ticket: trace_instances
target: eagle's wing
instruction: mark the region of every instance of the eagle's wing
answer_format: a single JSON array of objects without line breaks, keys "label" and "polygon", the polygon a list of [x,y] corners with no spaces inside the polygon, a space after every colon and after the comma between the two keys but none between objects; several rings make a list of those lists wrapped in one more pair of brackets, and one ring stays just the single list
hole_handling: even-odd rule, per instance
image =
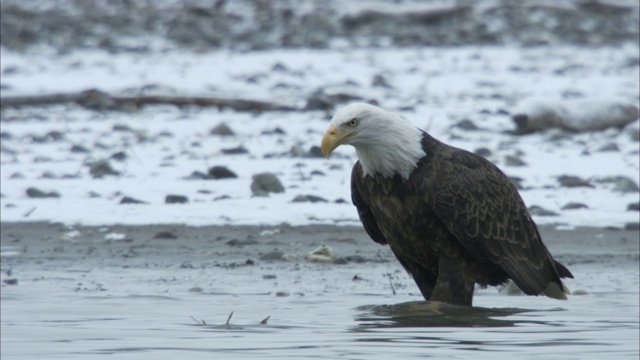
[{"label": "eagle's wing", "polygon": [[382,244],[388,244],[376,221],[371,211],[369,204],[366,204],[358,188],[358,184],[362,181],[363,175],[363,171],[359,161],[353,166],[351,181],[351,187],[352,203],[356,206],[360,220],[369,236],[376,242]]},{"label": "eagle's wing", "polygon": [[[542,242],[536,226],[517,190],[503,173],[494,165],[482,157],[462,150],[450,148],[443,152],[441,161],[432,162],[435,166],[429,167],[432,174],[424,176],[433,179],[426,185],[429,189],[425,193],[430,206],[447,228],[474,257],[480,261],[487,261],[499,265],[525,293],[532,295],[542,293],[554,297],[564,298],[562,284],[558,276],[572,277],[570,272],[562,265],[555,262]],[[551,283],[557,284],[559,288],[548,289]]]}]

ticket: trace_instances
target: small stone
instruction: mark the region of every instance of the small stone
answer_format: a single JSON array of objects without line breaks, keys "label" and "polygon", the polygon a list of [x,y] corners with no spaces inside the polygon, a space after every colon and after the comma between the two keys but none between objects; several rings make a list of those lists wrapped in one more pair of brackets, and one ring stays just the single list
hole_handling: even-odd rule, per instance
[{"label": "small stone", "polygon": [[336,255],[332,248],[326,245],[322,245],[306,255],[306,259],[310,261],[315,262],[330,263],[336,261]]},{"label": "small stone", "polygon": [[505,163],[507,166],[511,166],[518,167],[525,166],[528,164],[516,156],[508,155],[506,156],[505,157]]},{"label": "small stone", "polygon": [[210,179],[210,176],[202,172],[198,171],[194,171],[187,179],[192,180],[201,180]]},{"label": "small stone", "polygon": [[178,239],[177,234],[176,236],[173,232],[167,231],[161,231],[154,235],[154,239],[166,239],[171,240]]},{"label": "small stone", "polygon": [[557,177],[557,179],[562,187],[567,187],[571,188],[576,187],[587,187],[594,188],[594,186],[587,181],[580,178],[576,176],[564,175]]},{"label": "small stone", "polygon": [[12,278],[11,279],[7,279],[3,280],[4,283],[8,285],[17,285],[18,283],[18,279]]},{"label": "small stone", "polygon": [[619,176],[614,178],[614,186],[611,191],[626,193],[638,192],[640,190],[638,186],[635,181],[627,177]]},{"label": "small stone", "polygon": [[326,111],[328,110],[332,110],[337,103],[332,99],[321,89],[319,89],[310,95],[305,106],[305,110],[309,111],[316,110],[322,110]]},{"label": "small stone", "polygon": [[270,280],[277,279],[277,276],[272,274],[268,274],[261,276],[266,280]]},{"label": "small stone", "polygon": [[53,172],[49,171],[44,171],[41,176],[42,179],[57,179],[58,177]]},{"label": "small stone", "polygon": [[253,180],[251,185],[251,189],[254,196],[266,196],[270,193],[281,193],[285,191],[282,184],[276,175],[272,173],[267,172],[253,175]]},{"label": "small stone", "polygon": [[90,150],[81,145],[73,145],[70,150],[73,153],[88,153],[89,151]]},{"label": "small stone", "polygon": [[375,74],[372,80],[372,86],[375,87],[381,87],[389,89],[393,88],[392,87],[389,83],[385,76],[381,74]]},{"label": "small stone", "polygon": [[472,131],[479,130],[480,128],[475,125],[472,121],[467,119],[464,119],[462,120],[453,126],[463,130]]},{"label": "small stone", "polygon": [[294,202],[309,202],[313,203],[322,202],[328,202],[327,200],[321,197],[316,196],[312,195],[298,195],[291,201]]},{"label": "small stone", "polygon": [[491,156],[492,155],[492,151],[490,149],[482,147],[475,150],[474,153],[480,156],[487,158]]},{"label": "small stone", "polygon": [[124,196],[121,200],[119,204],[146,204],[148,203],[128,196]]},{"label": "small stone", "polygon": [[548,210],[536,205],[534,205],[529,207],[529,211],[531,215],[540,216],[559,216],[559,214],[555,212]]},{"label": "small stone", "polygon": [[9,179],[24,179],[26,178],[23,173],[17,172],[9,176]]},{"label": "small stone", "polygon": [[640,202],[636,202],[628,204],[626,210],[629,211],[640,211]]},{"label": "small stone", "polygon": [[59,193],[54,191],[48,192],[43,191],[39,189],[33,187],[29,187],[26,191],[27,196],[31,198],[59,198],[60,194]]},{"label": "small stone", "polygon": [[515,186],[517,190],[523,190],[524,188],[522,184],[522,183],[524,180],[522,178],[513,176],[509,176],[508,178],[511,183]]},{"label": "small stone", "polygon": [[640,222],[630,222],[625,224],[624,229],[628,231],[635,231],[640,230]]},{"label": "small stone", "polygon": [[189,201],[187,196],[179,195],[167,195],[165,198],[165,203],[168,204],[177,204],[188,203]]},{"label": "small stone", "polygon": [[279,291],[275,293],[276,297],[287,297],[291,295],[287,292],[283,291]]},{"label": "small stone", "polygon": [[238,177],[235,173],[224,166],[212,166],[208,171],[208,177],[213,179],[217,179],[236,178]]},{"label": "small stone", "polygon": [[614,143],[608,143],[599,148],[597,151],[602,152],[617,152],[619,151],[619,147]]},{"label": "small stone", "polygon": [[211,135],[230,136],[236,135],[235,134],[235,133],[228,125],[224,123],[220,123],[220,124],[213,128],[210,132]]},{"label": "small stone", "polygon": [[566,204],[560,209],[565,210],[586,209],[588,209],[588,206],[582,203],[572,202],[570,202]]},{"label": "small stone", "polygon": [[324,158],[324,156],[320,147],[313,145],[306,154],[305,157],[312,158]]},{"label": "small stone", "polygon": [[284,252],[277,250],[275,250],[262,255],[261,255],[259,259],[265,261],[284,260],[285,260],[285,256]]},{"label": "small stone", "polygon": [[89,171],[93,178],[101,178],[106,175],[120,175],[120,173],[112,168],[109,162],[103,159],[104,160],[99,160],[90,164],[89,165]]},{"label": "small stone", "polygon": [[575,290],[570,294],[574,295],[579,296],[589,295],[589,292],[587,290],[581,289],[577,289],[579,290]]},{"label": "small stone", "polygon": [[259,243],[254,239],[250,238],[243,240],[241,240],[236,238],[231,240],[230,240],[225,244],[232,246],[238,246],[238,247],[250,245],[255,245]]},{"label": "small stone", "polygon": [[246,154],[250,152],[245,148],[242,146],[237,146],[239,147],[224,149],[222,149],[221,152],[226,155],[233,155]]},{"label": "small stone", "polygon": [[127,155],[125,152],[121,151],[119,152],[117,152],[111,155],[109,158],[118,161],[122,161],[126,160],[128,156]]}]

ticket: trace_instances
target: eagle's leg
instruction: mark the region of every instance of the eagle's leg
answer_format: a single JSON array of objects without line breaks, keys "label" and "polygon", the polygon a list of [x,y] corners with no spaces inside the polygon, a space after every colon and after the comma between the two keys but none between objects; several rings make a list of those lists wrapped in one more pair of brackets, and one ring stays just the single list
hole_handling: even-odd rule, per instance
[{"label": "eagle's leg", "polygon": [[424,298],[428,300],[431,298],[437,278],[437,275],[426,266],[411,259],[405,256],[403,256],[392,247],[392,249],[396,257],[408,273],[410,273]]},{"label": "eagle's leg", "polygon": [[439,272],[437,281],[429,300],[445,302],[451,304],[471,306],[474,291],[475,281],[471,274],[466,273],[469,268],[468,264],[461,262],[459,257],[456,261],[441,257],[439,260],[438,272]]}]

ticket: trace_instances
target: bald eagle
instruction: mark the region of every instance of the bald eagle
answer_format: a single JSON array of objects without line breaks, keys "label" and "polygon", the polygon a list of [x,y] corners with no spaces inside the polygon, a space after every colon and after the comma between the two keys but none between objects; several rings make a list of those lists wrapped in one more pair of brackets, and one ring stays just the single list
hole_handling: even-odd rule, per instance
[{"label": "bald eagle", "polygon": [[554,260],[542,241],[538,230],[517,190],[502,171],[489,161],[478,155],[444,144],[413,125],[404,118],[375,106],[363,103],[356,103],[347,106],[336,113],[322,139],[321,149],[325,157],[342,144],[353,145],[359,158],[352,170],[351,181],[352,199],[365,230],[375,242],[389,245],[397,259],[412,276],[425,299],[471,307],[475,284],[497,286],[511,279],[527,295],[544,295],[557,299],[566,299],[567,289],[559,278],[574,277],[566,267]]}]

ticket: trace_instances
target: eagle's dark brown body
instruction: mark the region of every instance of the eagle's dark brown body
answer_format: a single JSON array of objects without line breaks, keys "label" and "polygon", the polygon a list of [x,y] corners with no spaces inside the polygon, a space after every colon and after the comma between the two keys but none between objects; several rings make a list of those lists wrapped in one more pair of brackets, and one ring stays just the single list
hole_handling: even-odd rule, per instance
[{"label": "eagle's dark brown body", "polygon": [[426,153],[408,179],[404,180],[398,175],[392,178],[386,178],[379,175],[365,177],[359,161],[352,170],[352,198],[365,229],[374,241],[389,245],[400,262],[413,277],[425,299],[471,306],[475,282],[484,286],[504,284],[510,277],[527,295],[542,294],[558,298],[564,298],[560,277],[573,277],[569,270],[554,260],[542,242],[536,226],[516,189],[502,172],[493,164],[480,156],[444,144],[424,133],[421,145]]}]

